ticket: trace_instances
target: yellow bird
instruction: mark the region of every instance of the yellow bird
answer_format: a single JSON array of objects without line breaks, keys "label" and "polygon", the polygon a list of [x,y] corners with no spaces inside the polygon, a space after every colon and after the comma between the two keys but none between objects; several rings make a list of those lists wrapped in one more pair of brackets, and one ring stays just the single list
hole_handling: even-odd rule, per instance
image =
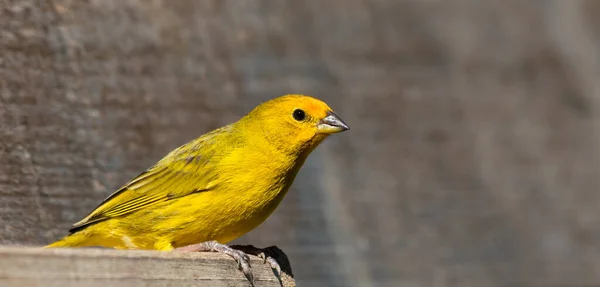
[{"label": "yellow bird", "polygon": [[[275,209],[288,191],[301,167],[313,149],[329,135],[350,129],[327,104],[317,99],[302,95],[285,95],[263,103],[236,122],[214,130],[172,151],[154,165],[109,196],[85,218],[74,224],[71,234],[45,247],[71,247],[98,246],[121,249],[136,249],[222,252],[234,258],[248,279],[253,282],[246,252],[224,245],[259,226]],[[273,268],[280,269],[275,260],[269,260]]]}]

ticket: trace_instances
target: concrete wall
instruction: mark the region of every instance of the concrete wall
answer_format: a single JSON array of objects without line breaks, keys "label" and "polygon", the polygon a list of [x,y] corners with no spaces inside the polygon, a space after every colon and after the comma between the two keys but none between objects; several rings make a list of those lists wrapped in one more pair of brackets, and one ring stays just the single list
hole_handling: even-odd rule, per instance
[{"label": "concrete wall", "polygon": [[280,246],[288,255],[300,286],[576,286],[600,284],[600,192],[600,124],[600,4],[596,1],[354,1],[67,1],[15,1],[0,3],[0,244],[44,244],[64,234],[70,225],[95,207],[106,195],[177,146],[209,130],[237,119],[259,102],[285,93],[309,93],[327,101],[353,129],[329,140],[312,155],[281,207],[264,225],[236,242]]}]

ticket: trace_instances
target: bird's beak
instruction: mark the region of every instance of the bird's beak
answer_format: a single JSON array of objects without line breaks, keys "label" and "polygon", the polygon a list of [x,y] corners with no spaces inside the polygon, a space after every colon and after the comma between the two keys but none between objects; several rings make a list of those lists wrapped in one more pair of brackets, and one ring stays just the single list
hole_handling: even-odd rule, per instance
[{"label": "bird's beak", "polygon": [[317,126],[319,133],[330,134],[341,132],[348,130],[350,130],[346,123],[333,112],[329,111],[326,117],[320,121]]}]

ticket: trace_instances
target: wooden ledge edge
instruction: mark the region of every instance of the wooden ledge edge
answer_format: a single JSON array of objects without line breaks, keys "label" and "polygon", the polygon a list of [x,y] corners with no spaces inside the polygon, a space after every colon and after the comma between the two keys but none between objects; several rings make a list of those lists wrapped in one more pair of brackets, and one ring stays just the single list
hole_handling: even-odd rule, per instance
[{"label": "wooden ledge edge", "polygon": [[[49,248],[18,246],[0,246],[0,286],[58,286],[62,287],[75,286],[168,286],[172,285],[181,286],[195,285],[200,286],[251,286],[239,269],[235,261],[227,255],[209,252],[191,253],[136,250],[120,250],[93,248]],[[262,259],[255,256],[250,256],[256,287],[263,286],[296,286],[286,255],[278,248],[270,246],[267,250],[268,255],[276,259],[282,268],[281,282],[269,265],[264,263]]]}]

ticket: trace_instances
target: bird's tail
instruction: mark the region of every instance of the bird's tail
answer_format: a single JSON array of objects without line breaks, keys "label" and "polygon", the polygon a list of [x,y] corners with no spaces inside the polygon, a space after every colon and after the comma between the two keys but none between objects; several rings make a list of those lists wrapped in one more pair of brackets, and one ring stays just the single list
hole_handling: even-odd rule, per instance
[{"label": "bird's tail", "polygon": [[89,235],[84,232],[77,232],[66,236],[59,240],[44,247],[47,248],[55,248],[74,247],[78,247],[89,246]]}]

